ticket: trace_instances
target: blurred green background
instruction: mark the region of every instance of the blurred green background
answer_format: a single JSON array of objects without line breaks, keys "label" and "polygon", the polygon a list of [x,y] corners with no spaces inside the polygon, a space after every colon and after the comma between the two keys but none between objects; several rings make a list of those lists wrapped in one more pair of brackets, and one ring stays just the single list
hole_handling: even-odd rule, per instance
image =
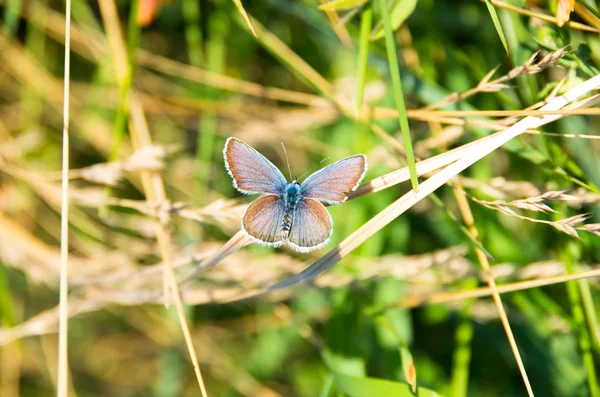
[{"label": "blurred green background", "polygon": [[[361,20],[373,4],[372,31],[382,30],[379,2],[345,1],[338,13],[326,14],[315,1],[243,1],[244,8],[254,19],[258,39],[250,33],[233,1],[120,1],[73,1],[71,84],[71,151],[70,274],[72,314],[69,333],[71,396],[200,396],[174,307],[162,307],[161,254],[153,231],[159,216],[170,214],[166,228],[172,237],[171,253],[180,277],[214,253],[239,230],[240,217],[250,200],[234,190],[220,154],[226,138],[233,135],[252,145],[287,173],[280,142],[285,143],[293,176],[299,176],[328,157],[327,164],[356,153],[366,153],[370,165],[365,182],[407,165],[404,157],[389,141],[402,142],[397,118],[357,120],[339,104],[354,110],[362,65],[366,65],[365,108],[396,108],[384,36],[359,44]],[[309,255],[248,245],[182,287],[182,295],[209,396],[412,396],[409,384],[415,372],[419,395],[476,396],[524,396],[526,390],[492,298],[456,299],[440,304],[414,304],[443,292],[464,291],[487,286],[471,242],[467,237],[455,194],[456,182],[465,186],[482,247],[492,256],[492,271],[499,284],[585,271],[600,263],[600,192],[600,145],[596,139],[527,134],[473,165],[451,186],[444,187],[381,230],[313,283],[235,303],[223,303],[249,290],[269,286],[301,271],[410,189],[408,182],[329,208],[335,225],[331,244]],[[0,396],[45,396],[55,394],[60,214],[60,179],[64,34],[64,2],[52,0],[2,0],[0,66]],[[577,1],[571,22],[561,27],[538,16],[554,16],[563,1],[495,1],[492,14],[484,1],[392,0],[390,9],[406,107],[412,110],[434,104],[453,93],[472,89],[495,67],[494,79],[503,76],[541,50],[537,60],[565,46],[568,54],[545,69],[505,81],[506,87],[478,93],[444,108],[448,110],[521,110],[545,99],[561,80],[560,93],[597,74],[600,58],[600,15],[595,0]],[[599,396],[596,367],[600,357],[597,279],[586,279],[503,294],[503,303],[533,389],[537,396]],[[427,158],[491,134],[491,126],[447,122],[434,116],[408,120],[416,157]],[[573,198],[544,201],[555,213],[511,207],[518,214],[548,223],[518,218],[471,200],[521,200],[564,189]],[[150,169],[161,175],[169,201],[178,205],[160,213],[156,203],[146,203],[140,175]],[[544,127],[547,133],[598,135],[598,118],[574,115]],[[131,132],[137,104],[142,107],[155,150],[132,158],[138,133]],[[558,230],[559,221],[580,214],[590,214],[577,238]],[[125,58],[119,53],[117,26],[122,30]],[[467,118],[491,123],[490,116]]]}]

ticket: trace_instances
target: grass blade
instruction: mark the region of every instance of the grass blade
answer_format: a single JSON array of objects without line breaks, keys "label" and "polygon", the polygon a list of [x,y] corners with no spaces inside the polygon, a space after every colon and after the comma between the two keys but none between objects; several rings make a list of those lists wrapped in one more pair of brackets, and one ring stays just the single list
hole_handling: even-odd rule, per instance
[{"label": "grass blade", "polygon": [[411,179],[411,183],[414,191],[416,192],[418,188],[418,184],[414,153],[413,151],[405,105],[404,100],[401,80],[395,44],[389,11],[385,0],[378,0],[383,20],[388,60],[394,93],[395,102],[397,108],[400,127],[403,137],[403,141],[406,153],[407,161]]},{"label": "grass blade", "polygon": [[340,11],[353,9],[359,7],[368,2],[368,0],[336,0],[320,5],[318,9],[325,10],[331,10]]},{"label": "grass blade", "polygon": [[241,2],[241,0],[232,0],[245,23],[248,28],[255,37],[258,38],[258,37],[251,20],[244,8]]},{"label": "grass blade", "polygon": [[[334,381],[339,391],[350,397],[379,396],[377,397],[413,397],[414,395],[409,384],[401,382],[373,378],[349,376],[350,375],[334,374]],[[417,395],[422,397],[431,396],[438,396],[438,394],[432,390],[420,387],[417,387]]]},{"label": "grass blade", "polygon": [[[576,282],[568,282],[566,285],[567,293],[571,307],[572,314],[578,337],[579,348],[581,349],[582,360],[587,373],[588,381],[588,385],[591,397],[600,397],[600,389],[598,384],[595,366],[591,348],[591,338],[585,324],[585,310],[582,302],[582,298]],[[572,255],[572,251],[575,243],[569,242],[563,249],[560,256],[565,265],[566,270],[570,274],[575,273]]]},{"label": "grass blade", "polygon": [[491,1],[492,0],[485,0],[485,2],[493,22],[494,26],[503,45],[507,54],[509,53],[508,45],[498,16],[496,11]]},{"label": "grass blade", "polygon": [[359,46],[357,80],[357,89],[355,109],[356,117],[359,117],[362,108],[364,96],[364,92],[366,83],[366,77],[368,65],[369,41],[369,36],[371,29],[373,12],[372,7],[369,7],[362,13],[361,18],[360,33]]}]

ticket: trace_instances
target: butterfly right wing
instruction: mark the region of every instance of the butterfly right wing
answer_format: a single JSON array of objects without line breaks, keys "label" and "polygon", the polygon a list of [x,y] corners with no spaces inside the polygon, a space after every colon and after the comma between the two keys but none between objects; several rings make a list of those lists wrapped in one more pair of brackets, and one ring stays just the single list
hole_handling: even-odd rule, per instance
[{"label": "butterfly right wing", "polygon": [[282,245],[284,238],[282,224],[285,213],[285,203],[282,197],[276,195],[266,194],[260,197],[251,203],[244,214],[242,224],[244,230],[254,241],[260,244],[273,247],[278,247]]},{"label": "butterfly right wing", "polygon": [[223,152],[226,169],[233,179],[233,184],[236,189],[245,194],[267,193],[281,195],[283,194],[287,181],[280,171],[265,157],[253,148],[238,139],[230,137],[226,141]]},{"label": "butterfly right wing", "polygon": [[309,176],[301,185],[301,194],[303,198],[315,199],[328,204],[338,204],[346,200],[348,193],[355,190],[359,185],[367,170],[367,163],[366,156],[362,155],[356,155],[343,159],[316,172]]}]

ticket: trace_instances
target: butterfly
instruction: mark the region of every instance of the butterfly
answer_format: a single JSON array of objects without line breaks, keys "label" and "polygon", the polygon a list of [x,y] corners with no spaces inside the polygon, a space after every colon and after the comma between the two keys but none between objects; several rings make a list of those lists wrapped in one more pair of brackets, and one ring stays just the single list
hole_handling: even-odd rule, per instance
[{"label": "butterfly", "polygon": [[233,181],[233,186],[243,194],[262,194],[259,198],[252,202],[247,209],[242,220],[242,228],[253,241],[265,246],[278,247],[287,244],[297,251],[304,253],[319,249],[329,242],[333,226],[332,218],[323,204],[338,204],[348,199],[347,194],[358,187],[367,170],[367,160],[365,155],[355,155],[341,160],[313,173],[300,185],[296,179],[288,183],[286,179],[276,166],[255,149],[238,139],[231,137],[226,141],[223,151],[225,166]]}]

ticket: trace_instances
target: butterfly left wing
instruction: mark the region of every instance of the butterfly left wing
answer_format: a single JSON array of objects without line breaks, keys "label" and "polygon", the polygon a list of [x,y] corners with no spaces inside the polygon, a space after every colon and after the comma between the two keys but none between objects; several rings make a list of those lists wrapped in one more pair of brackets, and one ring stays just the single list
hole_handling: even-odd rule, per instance
[{"label": "butterfly left wing", "polygon": [[223,152],[227,171],[232,176],[234,187],[244,194],[266,193],[282,195],[284,191],[286,183],[285,177],[281,173],[269,160],[253,148],[245,143],[235,138],[230,137],[226,141]]},{"label": "butterfly left wing", "polygon": [[251,238],[260,244],[273,247],[278,247],[282,245],[284,238],[282,228],[282,224],[285,213],[285,204],[282,197],[266,193],[251,203],[243,216],[242,227]]},{"label": "butterfly left wing", "polygon": [[347,200],[347,193],[356,189],[368,169],[366,156],[362,155],[356,155],[341,160],[310,175],[301,185],[301,196],[304,198],[310,198],[319,200],[328,204],[337,204]]},{"label": "butterfly left wing", "polygon": [[299,252],[309,252],[322,247],[328,242],[332,232],[333,223],[330,215],[324,205],[317,200],[309,199],[299,201],[295,210],[292,226],[288,238],[288,244],[294,249]]}]

